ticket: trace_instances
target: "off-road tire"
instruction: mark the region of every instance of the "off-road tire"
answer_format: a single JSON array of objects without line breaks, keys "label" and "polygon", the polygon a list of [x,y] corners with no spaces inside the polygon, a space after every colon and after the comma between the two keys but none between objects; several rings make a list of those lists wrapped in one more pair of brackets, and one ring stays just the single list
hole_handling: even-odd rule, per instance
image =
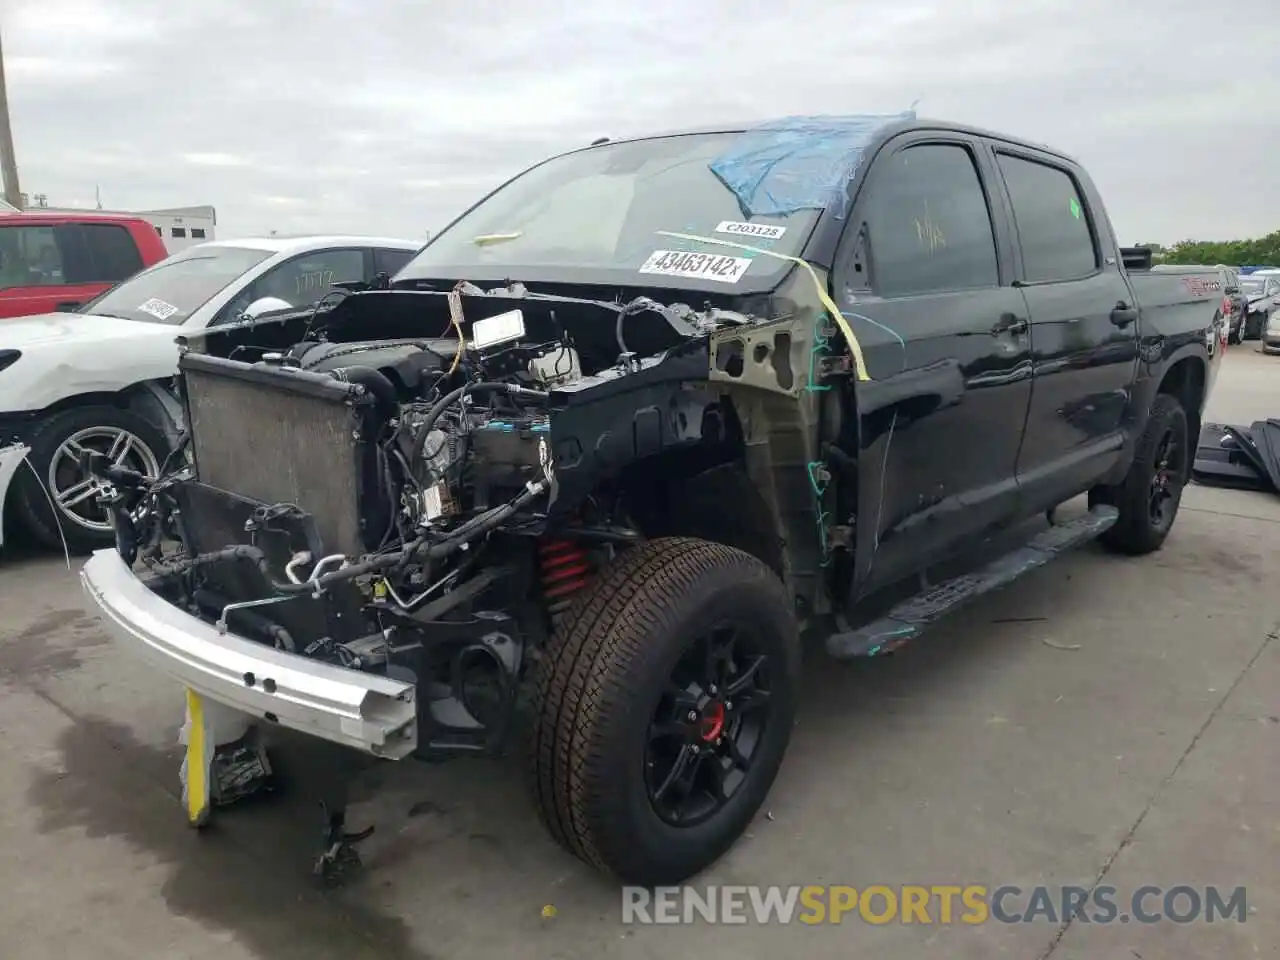
[{"label": "off-road tire", "polygon": [[[645,885],[676,884],[713,863],[733,845],[761,806],[779,770],[793,725],[800,656],[797,628],[784,584],[763,563],[741,550],[692,538],[661,538],[631,548],[614,560],[578,598],[538,664],[530,725],[529,776],[538,813],[555,840],[583,861],[625,882]],[[748,776],[712,819],[684,828],[672,826],[655,814],[644,779],[644,746],[650,718],[674,665],[701,631],[727,619],[751,625],[769,664],[771,711]]]},{"label": "off-road tire", "polygon": [[64,535],[69,551],[83,553],[113,545],[116,541],[112,533],[98,534],[54,513],[44,486],[52,458],[65,440],[81,430],[97,426],[121,428],[128,431],[150,448],[158,463],[162,463],[170,450],[164,432],[148,419],[132,411],[107,405],[94,405],[68,408],[47,418],[26,441],[30,449],[26,460],[34,472],[26,466],[21,467],[14,479],[12,494],[15,500],[15,516],[25,529],[44,546],[62,550]]},{"label": "off-road tire", "polygon": [[[1193,454],[1186,413],[1177,397],[1161,392],[1154,399],[1144,431],[1137,444],[1133,461],[1124,480],[1114,487],[1100,487],[1090,491],[1089,505],[1104,504],[1116,507],[1119,511],[1118,521],[1099,538],[1104,545],[1118,552],[1133,555],[1143,555],[1160,549],[1174,524],[1185,484],[1189,478]],[[1155,461],[1161,440],[1172,429],[1176,442],[1182,445],[1183,468],[1179,476],[1169,519],[1162,526],[1153,523],[1149,506],[1151,486],[1157,465]]]}]

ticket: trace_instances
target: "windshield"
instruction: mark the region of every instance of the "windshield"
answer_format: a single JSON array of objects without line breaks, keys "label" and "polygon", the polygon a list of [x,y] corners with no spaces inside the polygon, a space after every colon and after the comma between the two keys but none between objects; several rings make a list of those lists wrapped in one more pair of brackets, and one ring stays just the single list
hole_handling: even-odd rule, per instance
[{"label": "windshield", "polygon": [[180,325],[209,300],[250,269],[272,255],[269,251],[230,246],[195,247],[175,255],[121,283],[81,308],[80,312],[117,317],[144,322]]},{"label": "windshield", "polygon": [[1264,278],[1256,278],[1246,277],[1241,279],[1240,284],[1241,290],[1247,294],[1263,293],[1264,285]]},{"label": "windshield", "polygon": [[529,170],[491,195],[436,237],[396,276],[397,282],[438,278],[480,281],[541,280],[607,284],[644,284],[739,291],[770,289],[792,265],[775,257],[763,257],[726,246],[660,236],[658,230],[717,238],[796,256],[806,241],[820,211],[804,210],[788,216],[746,217],[734,195],[708,167],[738,137],[737,133],[675,136],[609,144],[557,157]]}]

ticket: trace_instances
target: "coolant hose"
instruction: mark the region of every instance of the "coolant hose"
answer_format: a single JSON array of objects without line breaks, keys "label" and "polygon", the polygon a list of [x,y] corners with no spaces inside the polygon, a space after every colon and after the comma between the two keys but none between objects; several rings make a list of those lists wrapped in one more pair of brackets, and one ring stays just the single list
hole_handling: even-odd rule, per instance
[{"label": "coolant hose", "polygon": [[354,365],[335,369],[329,372],[336,379],[363,386],[373,394],[386,411],[393,412],[397,406],[398,398],[394,385],[386,375],[371,366]]}]

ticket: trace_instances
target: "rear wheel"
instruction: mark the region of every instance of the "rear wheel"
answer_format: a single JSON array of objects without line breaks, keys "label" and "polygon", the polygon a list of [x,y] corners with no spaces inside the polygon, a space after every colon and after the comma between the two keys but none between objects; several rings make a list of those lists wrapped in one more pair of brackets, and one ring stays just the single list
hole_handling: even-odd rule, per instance
[{"label": "rear wheel", "polygon": [[114,464],[154,478],[168,449],[165,436],[157,426],[130,410],[103,405],[69,408],[47,418],[30,438],[28,460],[34,470],[21,470],[15,479],[18,516],[25,527],[44,545],[60,549],[64,535],[69,548],[78,553],[112,545],[116,539],[107,510],[96,500],[100,484],[81,467],[78,459],[84,450],[103,454]]},{"label": "rear wheel", "polygon": [[1120,552],[1137,555],[1153,552],[1161,547],[1176,518],[1183,489],[1190,473],[1190,447],[1186,414],[1177,397],[1162,393],[1157,395],[1150,411],[1146,427],[1137,445],[1133,462],[1124,480],[1115,487],[1096,488],[1090,492],[1090,504],[1110,504],[1119,510],[1119,520],[1099,538],[1104,544]]},{"label": "rear wheel", "polygon": [[732,846],[762,804],[778,772],[791,733],[799,670],[799,640],[787,593],[777,575],[748,553],[714,543],[686,538],[666,538],[647,542],[623,553],[579,599],[538,665],[529,766],[538,811],[552,835],[579,858],[627,882],[649,885],[677,883],[710,865]]}]

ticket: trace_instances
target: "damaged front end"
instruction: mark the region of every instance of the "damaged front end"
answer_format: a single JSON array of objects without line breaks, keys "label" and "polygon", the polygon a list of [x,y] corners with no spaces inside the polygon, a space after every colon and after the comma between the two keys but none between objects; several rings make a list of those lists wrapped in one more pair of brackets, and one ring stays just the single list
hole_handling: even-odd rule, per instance
[{"label": "damaged front end", "polygon": [[[185,350],[179,362],[188,433],[157,481],[92,461],[116,524],[117,550],[93,556],[82,574],[87,591],[116,635],[189,688],[255,717],[386,758],[497,751],[507,739],[522,675],[575,595],[615,553],[644,538],[655,523],[647,489],[666,470],[737,463],[762,483],[767,539],[802,545],[778,557],[811,607],[820,591],[822,537],[812,533],[822,514],[809,491],[809,379],[813,345],[792,314],[769,323],[724,305],[697,310],[641,296],[621,304],[462,284],[451,292],[375,291],[348,296],[313,338],[250,363]],[[449,332],[436,338],[413,334],[438,323]],[[347,340],[354,329],[378,339]]]}]

